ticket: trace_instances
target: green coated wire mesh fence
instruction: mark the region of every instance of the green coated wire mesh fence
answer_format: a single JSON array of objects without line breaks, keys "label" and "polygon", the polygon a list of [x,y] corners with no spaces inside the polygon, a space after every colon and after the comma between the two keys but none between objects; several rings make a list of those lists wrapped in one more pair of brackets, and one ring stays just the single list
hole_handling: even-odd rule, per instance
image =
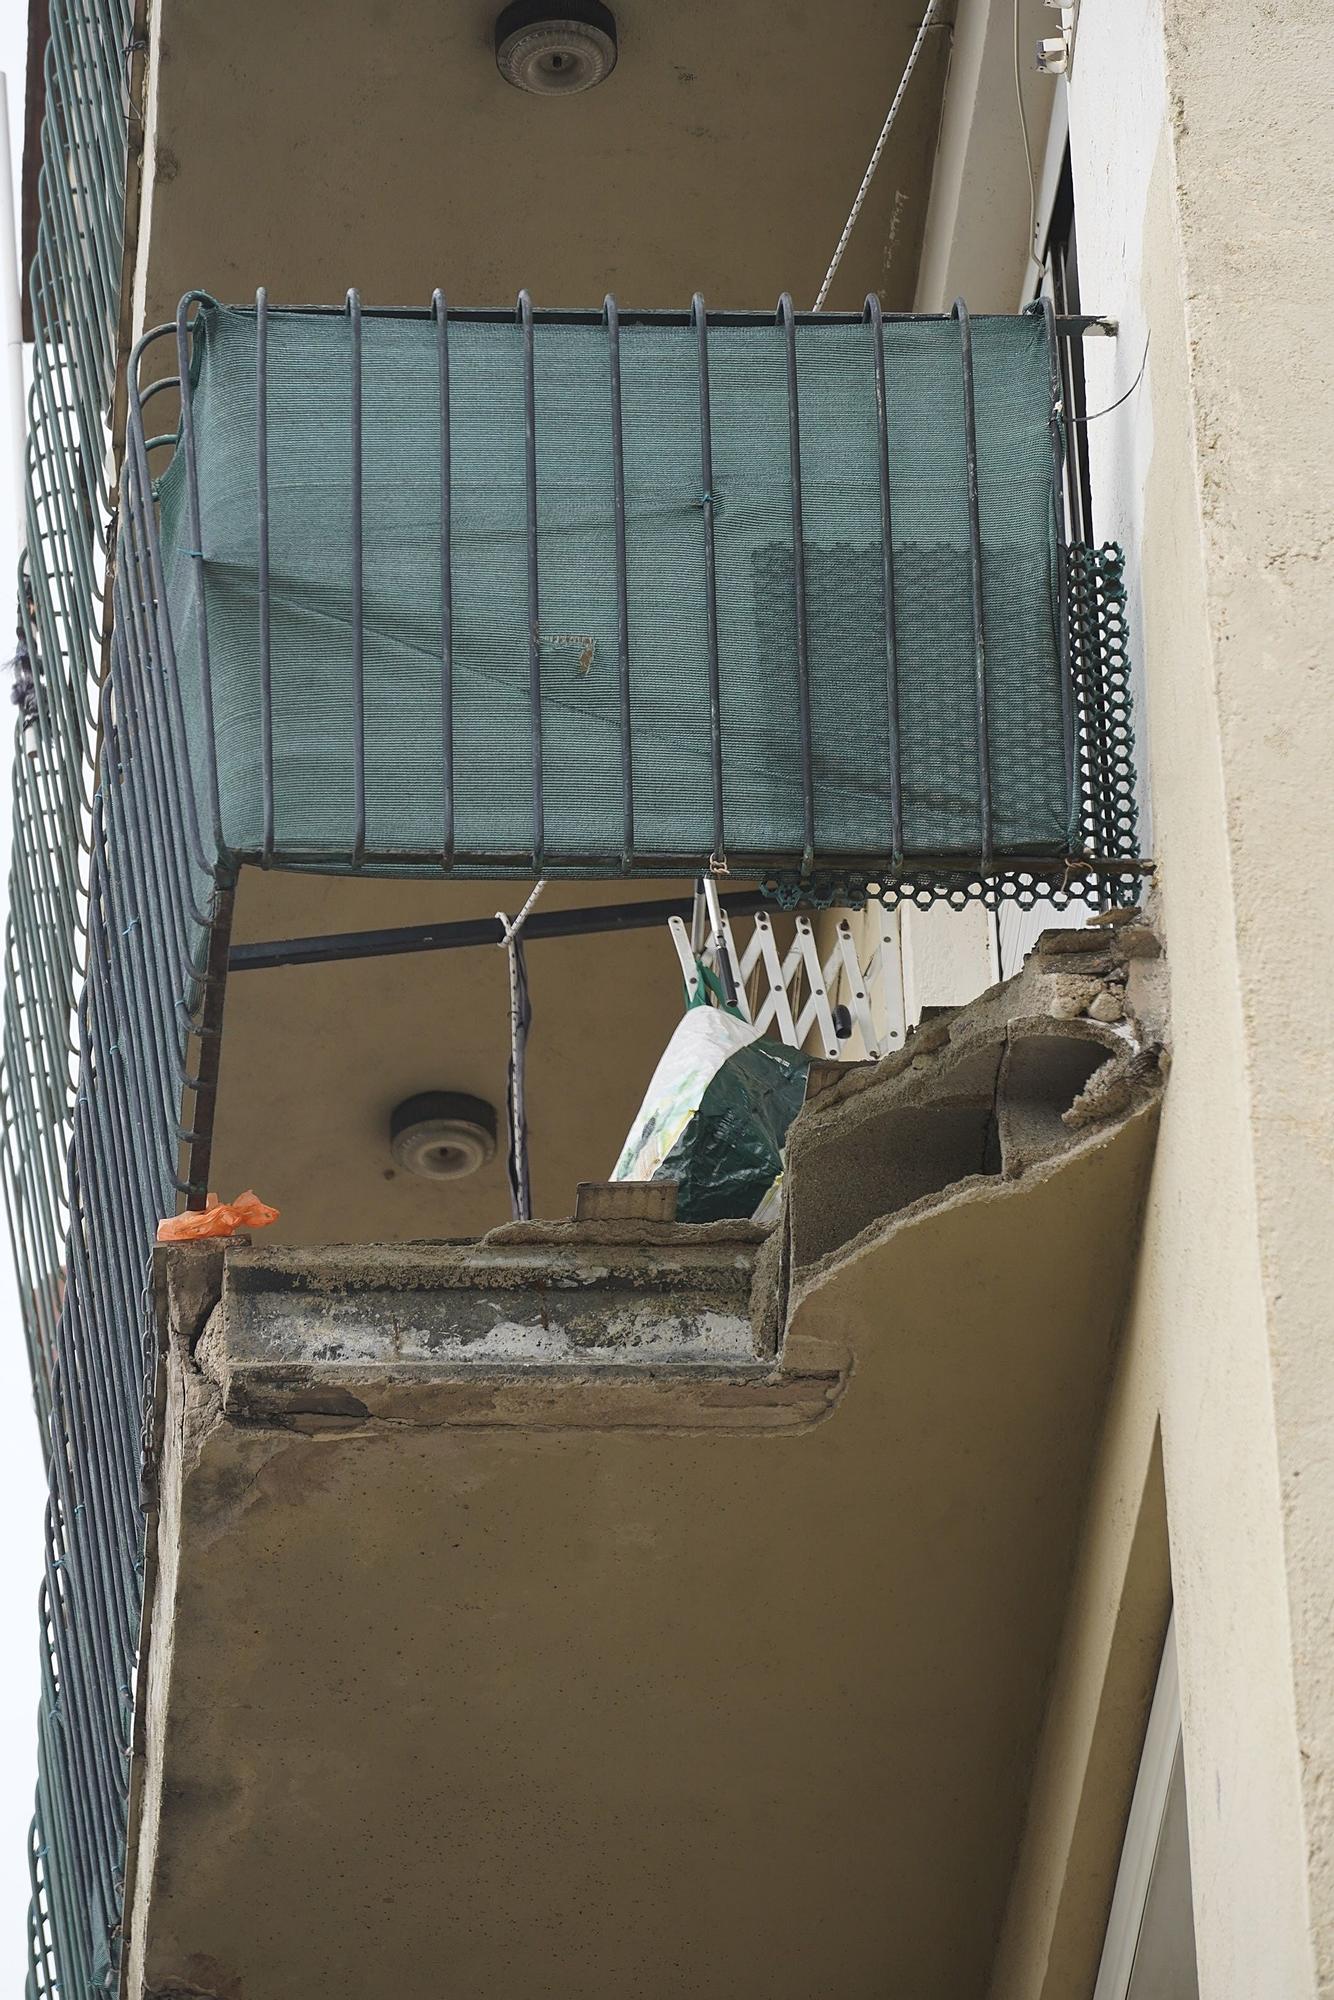
[{"label": "green coated wire mesh fence", "polygon": [[133,21],[129,0],[52,0],[44,79],[36,247],[28,278],[35,341],[28,418],[26,557],[20,573],[15,694],[21,710],[13,764],[13,833],[0,1090],[0,1167],[49,1474],[45,1564],[40,1603],[42,1683],[26,1992],[77,1996],[111,1989],[119,1930],[133,1677],[142,1571],[140,1456],[145,1381],[139,1289],[117,1244],[140,1192],[119,1184],[112,1130],[89,1102],[92,963],[102,911],[102,827],[93,802],[110,515],[105,482],[117,372]]}]

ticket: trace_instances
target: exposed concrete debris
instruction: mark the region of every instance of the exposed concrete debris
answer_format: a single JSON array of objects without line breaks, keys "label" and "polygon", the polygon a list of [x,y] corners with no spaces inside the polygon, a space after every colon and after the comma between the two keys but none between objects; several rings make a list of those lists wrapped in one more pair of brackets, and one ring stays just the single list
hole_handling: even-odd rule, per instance
[{"label": "exposed concrete debris", "polygon": [[1090,1010],[1095,1001],[1103,995],[1103,988],[1097,979],[1079,977],[1060,971],[1049,977],[1047,1000],[1048,1010],[1053,1017],[1060,1019],[1074,1019]]},{"label": "exposed concrete debris", "polygon": [[223,1242],[206,1240],[187,1247],[185,1255],[169,1249],[157,1258],[159,1318],[172,1337],[181,1342],[188,1353],[193,1354],[222,1293]]},{"label": "exposed concrete debris", "polygon": [[1157,1091],[1163,1076],[1162,1050],[1157,1044],[1140,1050],[1129,1050],[1109,1061],[1096,1071],[1085,1089],[1062,1115],[1062,1122],[1073,1131],[1130,1113],[1140,1093]]},{"label": "exposed concrete debris", "polygon": [[896,1053],[831,1083],[807,1106],[789,1134],[782,1288],[847,1251],[848,1245],[922,1204],[998,1179],[1006,1181],[1061,1155],[1090,1127],[1149,1108],[1162,1083],[1161,1051],[1167,1035],[1165,967],[1157,934],[1143,912],[1124,912],[1092,928],[1045,931],[1021,972],[946,1018],[925,1022]]},{"label": "exposed concrete debris", "polygon": [[345,1436],[383,1424],[668,1428],[765,1427],[809,1422],[828,1408],[830,1385],[822,1380],[776,1378],[778,1326],[750,1303],[755,1259],[765,1234],[749,1225],[675,1226],[599,1222],[573,1225],[519,1225],[474,1244],[339,1246],[315,1251],[230,1246],[201,1270],[189,1245],[158,1253],[167,1294],[180,1282],[183,1299],[172,1347],[187,1415],[178,1444],[191,1465],[197,1460],[196,1439],[217,1422],[323,1437]]}]

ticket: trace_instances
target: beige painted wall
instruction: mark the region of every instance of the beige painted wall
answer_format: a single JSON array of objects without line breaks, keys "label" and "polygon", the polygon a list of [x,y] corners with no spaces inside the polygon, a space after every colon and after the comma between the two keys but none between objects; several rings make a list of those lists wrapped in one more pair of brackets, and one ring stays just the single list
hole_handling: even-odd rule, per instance
[{"label": "beige painted wall", "polygon": [[[569,99],[533,98],[498,77],[491,38],[500,0],[326,0],[318,7],[257,0],[152,0],[147,207],[135,299],[150,323],[171,313],[184,289],[203,285],[225,300],[244,300],[265,283],[275,302],[338,301],[352,284],[374,305],[426,304],[438,284],[455,305],[508,305],[524,285],[541,306],[597,306],[610,290],[628,307],[685,307],[698,289],[711,305],[769,310],[785,289],[803,309],[812,305],[921,18],[920,0],[728,0],[617,0],[621,60],[603,86]],[[856,311],[872,288],[893,308],[910,303],[949,45],[949,3],[934,26],[829,304]]]},{"label": "beige painted wall", "polygon": [[[1080,1877],[1079,1806],[1090,1785],[1125,1782],[1098,1762],[1116,1609],[1139,1589],[1127,1533],[1159,1423],[1181,1671],[1201,1990],[1204,2000],[1277,2000],[1334,1991],[1334,1351],[1330,1343],[1334,969],[1324,881],[1334,714],[1321,654],[1332,604],[1320,553],[1329,549],[1328,266],[1316,247],[1331,212],[1327,133],[1331,15],[1317,0],[1266,11],[1235,0],[1082,0],[1070,102],[1084,304],[1119,318],[1120,340],[1089,356],[1094,408],[1129,389],[1149,341],[1144,380],[1120,411],[1091,434],[1100,532],[1126,542],[1146,696],[1139,723],[1151,750],[1154,846],[1172,976],[1174,1059],[1104,1466],[1107,1519],[1086,1526],[1083,1621],[1070,1626],[1050,1716],[1045,1783],[1013,1890],[993,1999],[1071,1994],[1070,1899],[1083,1895],[1085,1932],[1103,1920]],[[973,102],[1014,127],[998,25],[1008,6],[961,7],[959,47],[994,45],[989,75],[964,79]],[[923,274],[955,264],[969,286],[967,242],[947,204],[934,200]],[[939,190],[966,167],[947,107]],[[999,253],[991,244],[970,253],[983,276]]]},{"label": "beige painted wall", "polygon": [[[1334,1212],[1334,1052],[1329,1004],[1334,955],[1310,856],[1328,848],[1333,709],[1318,676],[1331,596],[1317,559],[1329,522],[1320,482],[1334,436],[1317,384],[1327,371],[1319,260],[1310,259],[1307,229],[1322,201],[1329,221],[1328,158],[1317,137],[1329,78],[1329,14],[1311,0],[1263,23],[1255,9],[1220,0],[1206,9],[1167,8],[1167,76],[1173,119],[1155,176],[1145,266],[1152,322],[1178,327],[1154,392],[1156,439],[1145,509],[1145,611],[1162,885],[1174,967],[1177,1089],[1165,1123],[1132,1329],[1160,1347],[1167,1488],[1174,1554],[1203,1994],[1327,1992],[1334,1981],[1334,1866],[1328,1790],[1334,1746],[1334,1667],[1330,1618],[1334,1529],[1334,1358],[1329,1347],[1330,1219]],[[1274,318],[1274,272],[1293,272],[1304,309]],[[1182,576],[1190,516],[1198,521],[1198,569]],[[1293,409],[1294,383],[1309,389],[1300,421]]]}]

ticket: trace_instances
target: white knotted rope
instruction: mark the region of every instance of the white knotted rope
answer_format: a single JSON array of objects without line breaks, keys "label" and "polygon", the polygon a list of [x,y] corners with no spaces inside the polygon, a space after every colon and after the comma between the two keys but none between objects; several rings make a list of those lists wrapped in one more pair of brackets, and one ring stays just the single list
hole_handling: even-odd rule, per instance
[{"label": "white knotted rope", "polygon": [[911,48],[906,66],[872,153],[863,178],[815,302],[813,310],[821,311],[874,177],[927,34],[938,11],[940,0],[930,0]]}]

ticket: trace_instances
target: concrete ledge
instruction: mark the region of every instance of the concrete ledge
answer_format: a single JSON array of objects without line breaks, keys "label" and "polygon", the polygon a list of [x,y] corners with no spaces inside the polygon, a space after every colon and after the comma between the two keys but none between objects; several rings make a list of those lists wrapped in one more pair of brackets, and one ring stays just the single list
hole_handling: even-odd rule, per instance
[{"label": "concrete ledge", "polygon": [[329,1433],[373,1423],[568,1428],[769,1428],[807,1423],[825,1415],[841,1388],[841,1376],[785,1370],[758,1344],[750,1311],[758,1230],[664,1225],[651,1242],[626,1242],[622,1226],[588,1225],[522,1225],[471,1245],[339,1246],[316,1250],[180,1246],[159,1252],[160,1288],[177,1329],[188,1319],[197,1329],[188,1342],[194,1367],[218,1390],[222,1417]]}]

